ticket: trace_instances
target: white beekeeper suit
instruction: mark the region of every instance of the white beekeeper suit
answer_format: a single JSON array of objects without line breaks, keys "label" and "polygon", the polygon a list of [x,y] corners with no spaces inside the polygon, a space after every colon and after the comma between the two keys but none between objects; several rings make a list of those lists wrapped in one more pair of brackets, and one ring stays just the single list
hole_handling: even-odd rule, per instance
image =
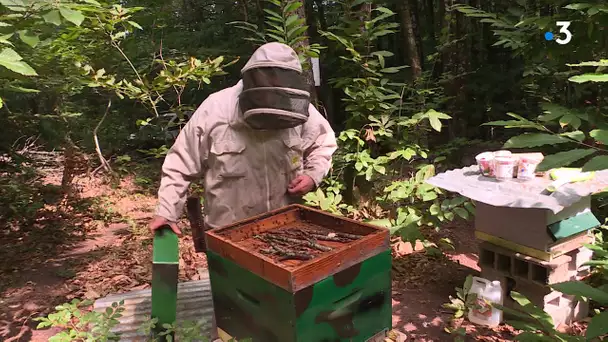
[{"label": "white beekeeper suit", "polygon": [[310,103],[309,94],[302,76],[302,68],[297,55],[289,46],[278,43],[268,43],[256,50],[241,72],[243,78],[234,86],[210,95],[199,107],[181,132],[167,155],[162,168],[162,176],[156,215],[172,222],[177,222],[183,210],[189,183],[199,177],[203,177],[204,193],[204,219],[207,228],[215,228],[287,205],[293,201],[287,190],[290,183],[299,175],[308,175],[317,187],[330,169],[332,155],[337,148],[335,134],[327,121]]}]

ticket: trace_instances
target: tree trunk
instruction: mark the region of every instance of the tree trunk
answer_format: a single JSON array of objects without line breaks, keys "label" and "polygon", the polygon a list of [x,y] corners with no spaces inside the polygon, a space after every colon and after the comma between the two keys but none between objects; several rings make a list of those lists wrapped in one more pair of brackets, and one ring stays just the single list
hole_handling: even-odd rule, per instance
[{"label": "tree trunk", "polygon": [[[314,83],[314,77],[312,67],[311,59],[309,56],[305,56],[304,74],[311,96],[311,102],[316,102],[317,98],[316,89]],[[303,51],[307,50],[310,43],[308,36],[306,39],[302,40],[296,44],[293,48],[297,50]],[[298,16],[300,18],[307,22],[306,10],[305,6],[300,6],[295,12]]]},{"label": "tree trunk", "polygon": [[241,0],[240,2],[242,6],[243,10],[244,21],[247,22],[249,21],[249,17],[248,13],[247,2],[246,0]]},{"label": "tree trunk", "polygon": [[261,32],[263,32],[265,28],[265,23],[264,18],[265,20],[265,14],[263,6],[261,2],[261,0],[256,0],[256,5],[258,12],[258,26]]},{"label": "tree trunk", "polygon": [[421,14],[420,11],[420,7],[417,0],[410,0],[410,9],[412,21],[412,25],[414,34],[414,38],[416,41],[417,51],[417,55],[419,59],[420,63],[421,69],[424,69],[424,64],[423,66],[424,58],[422,32],[420,18]]},{"label": "tree trunk", "polygon": [[404,40],[406,43],[406,51],[408,52],[412,73],[412,77],[414,80],[420,77],[422,72],[420,57],[418,51],[417,43],[412,18],[411,8],[409,0],[402,0],[399,7],[401,20],[401,30]]},{"label": "tree trunk", "polygon": [[325,15],[325,9],[323,4],[323,0],[314,0],[318,10],[319,16],[319,22],[321,30],[326,31],[328,28],[327,21]]},{"label": "tree trunk", "polygon": [[[328,69],[328,63],[324,63],[326,54],[324,56],[322,51],[319,66],[321,74],[321,84],[318,95],[319,101],[320,101],[318,109],[324,114],[334,130],[337,124],[335,115],[337,110],[335,91],[329,83],[331,69]],[[321,36],[318,31],[317,24],[319,25],[320,30],[327,31],[328,27],[327,21],[325,17],[325,8],[322,0],[313,0],[317,8],[316,14],[311,0],[306,2],[310,5],[311,12],[307,14],[310,24],[309,31],[313,41],[325,45],[327,45],[329,41]],[[314,40],[316,36],[318,40]]]},{"label": "tree trunk", "polygon": [[436,22],[435,15],[434,0],[426,0],[425,6],[426,18],[425,18],[427,23],[426,28],[428,31],[429,39],[430,37],[431,46],[435,47],[437,46],[436,31]]}]

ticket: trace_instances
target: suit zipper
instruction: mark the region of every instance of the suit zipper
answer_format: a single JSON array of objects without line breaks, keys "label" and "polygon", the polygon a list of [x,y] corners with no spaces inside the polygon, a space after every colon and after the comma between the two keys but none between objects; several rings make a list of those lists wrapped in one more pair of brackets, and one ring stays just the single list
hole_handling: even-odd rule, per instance
[{"label": "suit zipper", "polygon": [[264,158],[265,177],[266,193],[266,201],[267,211],[271,211],[270,196],[270,188],[269,184],[270,184],[268,172],[267,152],[266,147],[266,142],[268,141],[264,141],[262,145],[263,146]]}]

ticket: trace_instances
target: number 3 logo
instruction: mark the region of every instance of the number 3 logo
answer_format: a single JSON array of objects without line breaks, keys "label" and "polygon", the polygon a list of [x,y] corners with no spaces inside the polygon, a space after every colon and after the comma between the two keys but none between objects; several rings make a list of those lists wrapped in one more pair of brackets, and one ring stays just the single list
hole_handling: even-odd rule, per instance
[{"label": "number 3 logo", "polygon": [[570,21],[557,21],[556,24],[560,28],[559,32],[566,35],[565,39],[559,38],[555,40],[558,44],[563,45],[567,44],[571,41],[572,37],[572,34],[568,29],[571,23]]}]

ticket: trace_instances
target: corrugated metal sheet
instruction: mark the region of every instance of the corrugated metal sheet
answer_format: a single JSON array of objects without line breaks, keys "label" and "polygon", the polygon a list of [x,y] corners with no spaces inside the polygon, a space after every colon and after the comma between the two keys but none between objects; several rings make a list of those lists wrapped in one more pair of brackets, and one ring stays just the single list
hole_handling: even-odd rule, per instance
[{"label": "corrugated metal sheet", "polygon": [[516,179],[503,181],[499,181],[493,178],[481,176],[477,165],[448,171],[437,175],[427,180],[429,184],[449,191],[458,193],[473,200],[495,206],[522,208],[542,208],[551,210],[555,214],[577,202],[586,196],[608,188],[608,171],[602,171],[596,172],[592,180],[567,184],[562,186],[555,193],[548,193],[544,191],[551,181],[547,179],[539,178],[528,181],[524,181]]},{"label": "corrugated metal sheet", "polygon": [[[102,311],[116,302],[124,301],[125,310],[122,317],[119,319],[120,323],[113,331],[117,333],[121,333],[121,341],[146,341],[145,336],[137,331],[144,322],[148,321],[151,315],[151,289],[133,291],[122,294],[111,295],[97,300],[94,304],[94,309],[98,311]],[[206,336],[210,336],[213,311],[213,307],[208,272],[201,272],[202,280],[187,282],[178,284],[177,317],[178,322],[182,321],[198,321],[203,320],[209,323],[205,324],[204,332]]]}]

